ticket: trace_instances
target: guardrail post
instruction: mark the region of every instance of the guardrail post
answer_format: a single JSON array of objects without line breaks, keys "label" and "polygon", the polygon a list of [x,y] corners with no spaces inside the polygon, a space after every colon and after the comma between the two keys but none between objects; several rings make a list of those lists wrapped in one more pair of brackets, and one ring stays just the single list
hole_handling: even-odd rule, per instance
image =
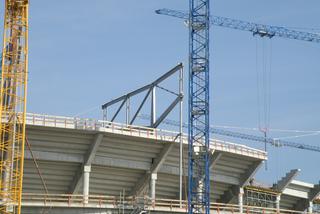
[{"label": "guardrail post", "polygon": [[47,203],[47,195],[45,195],[44,200],[44,204],[46,207]]},{"label": "guardrail post", "polygon": [[99,205],[101,208],[102,204],[102,199],[103,198],[99,197]]}]

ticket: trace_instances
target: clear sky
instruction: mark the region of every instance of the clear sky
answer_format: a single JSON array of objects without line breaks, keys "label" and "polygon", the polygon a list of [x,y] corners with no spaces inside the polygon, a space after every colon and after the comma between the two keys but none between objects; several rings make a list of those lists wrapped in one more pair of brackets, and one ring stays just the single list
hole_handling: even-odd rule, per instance
[{"label": "clear sky", "polygon": [[[188,31],[182,21],[174,18],[156,15],[153,10],[166,7],[185,11],[188,7],[188,1],[174,0],[128,0],[124,1],[112,0],[78,0],[56,1],[30,0],[30,28],[29,67],[30,77],[29,81],[28,112],[70,116],[78,115],[91,109],[91,111],[80,116],[100,118],[101,113],[98,108],[104,102],[150,82],[180,62],[187,64],[188,44]],[[257,80],[257,70],[261,72],[261,68],[256,68],[256,59],[262,60],[262,42],[273,51],[265,50],[266,56],[271,56],[272,62],[268,61],[267,66],[271,65],[270,128],[281,129],[320,130],[320,83],[319,58],[320,44],[277,38],[263,40],[253,37],[251,33],[215,27],[211,31],[210,81],[211,105],[211,124],[246,127],[258,127]],[[211,12],[215,15],[268,24],[301,28],[320,28],[319,22],[320,2],[316,0],[259,0],[216,0],[211,3]],[[319,166],[320,153],[285,148],[277,149],[269,149],[270,153],[267,172],[262,168],[258,174],[258,179],[271,183],[278,179],[292,168],[302,168],[300,179],[317,184],[320,178]],[[312,144],[320,146],[320,136],[292,139],[297,142]],[[285,133],[271,132],[270,135],[274,137],[293,135],[298,133]],[[252,147],[263,148],[260,143],[249,143]],[[164,106],[165,100],[159,100],[159,106]],[[253,134],[262,135],[258,131]],[[3,1],[0,9],[3,11]],[[232,142],[239,142],[236,138]]]}]

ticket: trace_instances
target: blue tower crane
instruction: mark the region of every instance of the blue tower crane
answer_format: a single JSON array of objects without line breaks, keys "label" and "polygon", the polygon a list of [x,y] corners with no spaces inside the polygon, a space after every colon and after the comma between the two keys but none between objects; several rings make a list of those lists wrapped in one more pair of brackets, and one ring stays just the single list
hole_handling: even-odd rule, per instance
[{"label": "blue tower crane", "polygon": [[[188,210],[189,214],[198,213],[210,214],[210,189],[209,166],[209,133],[210,129],[209,118],[209,26],[212,25],[252,32],[255,35],[272,38],[273,36],[312,42],[320,43],[320,35],[315,33],[303,32],[280,27],[259,24],[222,17],[214,16],[210,17],[209,6],[209,0],[189,0],[189,13],[167,9],[156,10],[157,14],[167,15],[183,19],[188,20],[189,30],[189,105],[188,114],[189,118],[188,129],[189,138],[188,159]],[[236,135],[244,138],[262,141],[251,136],[247,136],[236,133]],[[227,132],[223,132],[224,135],[234,135],[235,133]],[[283,145],[288,145],[293,146],[294,145],[283,141]],[[272,140],[265,137],[264,141]],[[299,149],[299,144],[294,146]],[[303,149],[310,149],[308,146]],[[271,141],[268,143],[275,143]]]},{"label": "blue tower crane", "polygon": [[[216,16],[211,16],[210,21],[211,25],[225,27],[239,30],[252,32],[254,35],[258,35],[262,37],[267,37],[271,38],[275,36],[284,38],[300,40],[304,41],[320,43],[320,34],[300,31],[288,29],[289,28],[268,25],[260,24],[244,21],[228,18]],[[157,14],[170,16],[186,20],[188,20],[189,15],[187,12],[179,11],[168,9],[160,9],[155,11]]]},{"label": "blue tower crane", "polygon": [[210,19],[209,4],[210,0],[189,0],[189,70],[189,96],[188,115],[189,119],[188,136],[188,190],[188,213],[206,214],[210,214],[210,192],[209,163],[209,98],[209,33]]}]

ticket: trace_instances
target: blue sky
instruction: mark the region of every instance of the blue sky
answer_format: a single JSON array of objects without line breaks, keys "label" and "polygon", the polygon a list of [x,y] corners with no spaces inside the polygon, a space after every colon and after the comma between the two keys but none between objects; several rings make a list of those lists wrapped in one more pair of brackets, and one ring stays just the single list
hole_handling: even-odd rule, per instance
[{"label": "blue sky", "polygon": [[[30,43],[28,112],[73,116],[94,108],[96,109],[80,116],[100,118],[101,114],[98,108],[104,102],[150,82],[180,62],[187,64],[188,42],[188,31],[181,20],[154,14],[154,10],[165,7],[175,9],[184,10],[188,9],[188,1],[166,0],[142,0],[130,1],[102,0],[86,0],[50,1],[32,0],[30,4]],[[211,124],[247,127],[258,127],[256,65],[256,41],[261,48],[263,41],[254,37],[250,33],[216,27],[211,30],[211,77]],[[281,129],[320,130],[320,99],[319,44],[278,38],[264,41],[269,48],[272,42],[272,53],[270,127]],[[259,1],[249,0],[216,0],[211,3],[211,12],[215,15],[281,26],[305,28],[318,28],[320,2],[315,0],[304,1],[300,0],[263,0]],[[272,183],[293,168],[302,168],[300,179],[318,184],[320,174],[317,169],[320,158],[319,153],[284,148],[278,149],[269,148],[270,153],[267,171],[261,169],[257,178]],[[312,144],[320,146],[320,136],[293,139],[297,142]],[[271,133],[273,137],[286,136],[293,133]],[[259,143],[246,143],[254,147],[263,148]],[[158,106],[164,106],[165,100],[160,100]],[[232,142],[239,142],[234,138]]]}]

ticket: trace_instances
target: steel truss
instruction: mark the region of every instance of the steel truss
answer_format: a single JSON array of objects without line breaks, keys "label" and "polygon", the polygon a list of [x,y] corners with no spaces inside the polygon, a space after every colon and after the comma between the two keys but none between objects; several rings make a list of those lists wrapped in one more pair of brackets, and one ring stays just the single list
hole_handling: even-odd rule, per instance
[{"label": "steel truss", "polygon": [[315,203],[313,205],[313,213],[320,213],[320,201]]},{"label": "steel truss", "polygon": [[[182,131],[182,126],[183,96],[184,98],[183,89],[184,79],[183,68],[183,64],[181,63],[176,66],[153,82],[138,89],[128,93],[124,95],[102,105],[103,114],[104,120],[108,120],[108,114],[109,108],[120,103],[120,105],[117,109],[115,113],[111,117],[111,123],[115,120],[124,106],[126,105],[125,111],[126,117],[126,124],[131,125],[136,121],[137,117],[141,117],[140,113],[142,109],[149,97],[151,98],[150,107],[151,111],[150,122],[150,128],[157,128],[175,108],[179,103],[179,110],[180,126],[179,133],[176,138],[180,137],[179,156],[179,194],[180,206],[182,206],[182,195],[183,161],[182,163],[183,158]],[[157,118],[156,111],[156,88],[163,90],[175,96],[175,98],[163,112]],[[173,91],[167,88],[161,86],[159,85],[172,76],[177,73],[179,74],[178,83],[179,86],[178,91]],[[130,113],[131,105],[130,100],[136,96],[143,93],[145,93],[144,97],[141,103],[140,103],[132,118],[130,117]]]},{"label": "steel truss", "polygon": [[[183,99],[183,87],[182,89],[183,81],[183,64],[181,63],[176,66],[153,82],[138,89],[130,92],[124,95],[110,101],[102,105],[103,114],[104,120],[109,120],[109,115],[111,115],[110,120],[112,122],[114,122],[123,108],[125,108],[125,112],[126,124],[130,125],[134,124],[142,109],[146,103],[149,97],[151,100],[150,104],[151,114],[150,123],[150,127],[157,128],[162,122]],[[157,118],[156,111],[156,88],[163,90],[175,96],[175,98],[163,112]],[[179,73],[179,84],[180,86],[178,91],[172,91],[159,85],[176,73]],[[131,118],[131,110],[132,110],[130,101],[133,97],[145,93],[144,98],[138,106],[137,110],[134,112]],[[115,105],[119,105],[115,112],[109,112],[110,108]]]}]

